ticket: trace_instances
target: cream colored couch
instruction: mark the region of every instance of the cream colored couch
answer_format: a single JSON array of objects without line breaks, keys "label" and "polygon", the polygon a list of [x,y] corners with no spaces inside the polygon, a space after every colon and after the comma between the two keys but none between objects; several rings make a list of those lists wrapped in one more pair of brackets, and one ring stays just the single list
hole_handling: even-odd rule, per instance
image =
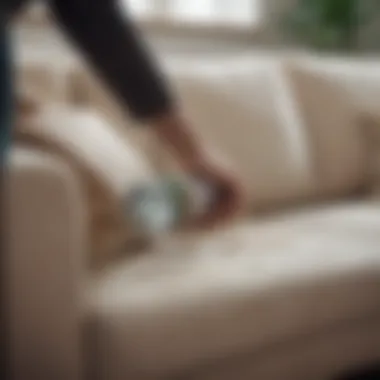
[{"label": "cream colored couch", "polygon": [[[301,112],[278,58],[241,57],[224,61],[174,63],[169,66],[190,117],[195,119],[199,133],[234,163],[249,193],[251,207],[246,218],[222,230],[178,242],[166,252],[156,250],[117,262],[95,275],[87,269],[84,260],[88,247],[84,195],[78,180],[66,162],[35,150],[16,147],[12,153],[10,173],[10,303],[12,365],[18,379],[83,379],[86,373],[89,379],[126,380],[176,379],[181,380],[326,380],[348,369],[380,360],[380,204],[369,190],[376,188],[376,175],[372,167],[377,154],[355,130],[322,128],[324,146],[310,141],[310,127]],[[380,105],[380,76],[375,66],[368,63],[350,63],[303,57],[299,61],[331,82],[361,110],[376,110]],[[75,98],[116,116],[95,84],[77,71],[69,77],[75,79]],[[328,109],[325,97],[317,115],[328,115],[322,122],[329,126],[338,120],[330,115],[338,105]]]}]

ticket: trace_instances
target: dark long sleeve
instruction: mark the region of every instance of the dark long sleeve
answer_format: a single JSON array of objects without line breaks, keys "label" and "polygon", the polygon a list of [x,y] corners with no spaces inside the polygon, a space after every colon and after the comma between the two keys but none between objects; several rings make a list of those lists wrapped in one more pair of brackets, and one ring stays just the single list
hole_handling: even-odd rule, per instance
[{"label": "dark long sleeve", "polygon": [[126,16],[122,15],[115,0],[50,0],[50,4],[56,19],[63,27],[67,34],[83,53],[89,62],[110,88],[129,110],[132,116],[141,119],[148,119],[166,112],[172,107],[172,101],[167,84],[138,34],[136,27]]}]

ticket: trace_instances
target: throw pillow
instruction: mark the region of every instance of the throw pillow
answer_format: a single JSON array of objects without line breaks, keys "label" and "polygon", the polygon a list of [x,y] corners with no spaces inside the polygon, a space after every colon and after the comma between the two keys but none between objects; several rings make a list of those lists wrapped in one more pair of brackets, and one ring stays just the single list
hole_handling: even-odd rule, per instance
[{"label": "throw pillow", "polygon": [[[93,111],[55,106],[39,106],[38,110],[32,111],[27,117],[19,118],[15,132],[16,141],[37,147],[60,156],[72,166],[82,183],[88,207],[89,219],[89,233],[91,248],[89,255],[89,263],[92,268],[99,269],[111,262],[118,256],[128,250],[128,246],[141,241],[142,237],[134,230],[132,225],[126,220],[123,208],[123,200],[126,193],[137,184],[150,179],[152,172],[149,166],[140,153],[129,142],[118,135],[115,129],[109,126],[107,122]],[[30,105],[24,102],[28,106],[27,111],[31,111]]]}]

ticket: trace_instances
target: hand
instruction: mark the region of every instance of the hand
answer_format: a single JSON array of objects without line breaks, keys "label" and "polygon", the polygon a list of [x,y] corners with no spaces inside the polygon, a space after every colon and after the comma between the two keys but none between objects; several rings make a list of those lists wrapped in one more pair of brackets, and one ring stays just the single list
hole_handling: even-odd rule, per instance
[{"label": "hand", "polygon": [[169,113],[154,120],[155,130],[160,140],[165,143],[172,152],[185,172],[210,184],[215,191],[215,195],[209,210],[203,215],[190,223],[189,227],[198,229],[211,228],[221,224],[231,219],[243,208],[244,202],[244,198],[242,188],[237,180],[233,178],[232,174],[226,169],[216,163],[205,153],[206,149],[203,148],[192,130],[184,119],[176,113]]},{"label": "hand", "polygon": [[[210,185],[213,193],[213,197],[209,207],[204,214],[189,223],[189,228],[193,229],[207,229],[217,227],[229,221],[238,215],[244,205],[244,197],[242,187],[229,171],[221,166],[214,163],[211,160],[203,158],[195,163],[190,170],[189,174]],[[188,163],[188,169],[192,165]]]}]

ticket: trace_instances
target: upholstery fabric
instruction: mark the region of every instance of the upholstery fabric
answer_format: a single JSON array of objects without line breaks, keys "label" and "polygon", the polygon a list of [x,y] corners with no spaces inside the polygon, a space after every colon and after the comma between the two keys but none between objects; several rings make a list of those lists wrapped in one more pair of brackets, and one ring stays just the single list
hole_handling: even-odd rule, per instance
[{"label": "upholstery fabric", "polygon": [[377,203],[364,202],[356,204],[339,204],[271,217],[260,222],[246,221],[226,230],[184,240],[113,268],[91,285],[88,301],[89,312],[96,322],[100,362],[105,363],[104,373],[112,374],[111,378],[120,379],[130,371],[143,374],[157,374],[190,369],[210,360],[216,360],[238,352],[260,347],[358,318],[368,317],[380,311],[380,209]]},{"label": "upholstery fabric", "polygon": [[379,361],[380,355],[378,348],[380,343],[380,323],[372,318],[340,324],[314,334],[301,336],[295,339],[284,341],[280,344],[269,346],[262,350],[255,350],[229,357],[219,361],[208,363],[188,376],[179,377],[178,380],[228,380],[241,379],[280,380],[315,380],[340,378],[342,374],[346,374],[353,370],[365,367],[370,363],[375,363]]},{"label": "upholstery fabric", "polygon": [[322,196],[342,196],[351,193],[367,184],[369,177],[368,165],[369,159],[366,150],[366,141],[359,122],[359,112],[351,101],[345,90],[337,83],[315,70],[311,70],[304,64],[292,62],[284,62],[284,68],[292,93],[298,104],[309,143],[309,151],[313,158],[313,164],[315,171],[315,191]]},{"label": "upholstery fabric", "polygon": [[9,322],[7,336],[10,340],[7,346],[13,379],[63,379],[81,380],[82,357],[82,331],[83,309],[82,291],[88,266],[85,257],[89,249],[88,232],[87,228],[88,214],[83,200],[84,196],[82,187],[75,174],[67,163],[51,154],[31,149],[16,147],[10,153],[10,169],[6,185],[8,196],[6,225],[7,235],[7,249],[2,252],[2,264],[5,275],[2,284],[7,306],[6,313]]},{"label": "upholstery fabric", "polygon": [[57,106],[43,107],[34,115],[18,123],[16,130],[16,140],[30,146],[34,146],[64,158],[81,175],[82,183],[86,190],[90,219],[91,240],[92,244],[89,260],[91,267],[99,269],[117,257],[128,244],[140,237],[128,221],[124,212],[124,197],[133,186],[149,180],[153,174],[148,164],[138,150],[124,139],[120,138],[115,130],[109,126],[107,122],[94,112],[83,109],[75,110]]},{"label": "upholstery fabric", "polygon": [[79,66],[74,71],[73,69],[68,77],[68,86],[70,90],[70,105],[76,107],[83,107],[95,109],[99,114],[109,122],[109,125],[117,131],[118,135],[132,143],[141,150],[148,159],[150,164],[157,171],[160,167],[161,154],[162,148],[154,137],[150,128],[141,128],[137,121],[130,118],[126,109],[123,108],[118,100],[102,82],[96,76],[88,67]]},{"label": "upholstery fabric", "polygon": [[238,66],[231,64],[219,67],[213,63],[193,68],[173,70],[173,79],[186,114],[200,137],[207,146],[214,147],[231,165],[246,188],[250,203],[253,208],[259,209],[285,203],[306,197],[311,185],[312,174],[308,149],[300,120],[291,97],[276,64],[243,64]]},{"label": "upholstery fabric", "polygon": [[30,56],[25,56],[19,52],[18,60],[15,71],[17,92],[21,94],[31,94],[35,101],[50,102],[70,103],[73,95],[72,85],[70,81],[74,64],[60,59],[54,59],[50,57]]},{"label": "upholstery fabric", "polygon": [[380,112],[376,111],[364,110],[360,117],[360,123],[366,138],[368,155],[369,155],[369,167],[370,171],[371,179],[369,190],[370,195],[375,199],[380,199]]}]

